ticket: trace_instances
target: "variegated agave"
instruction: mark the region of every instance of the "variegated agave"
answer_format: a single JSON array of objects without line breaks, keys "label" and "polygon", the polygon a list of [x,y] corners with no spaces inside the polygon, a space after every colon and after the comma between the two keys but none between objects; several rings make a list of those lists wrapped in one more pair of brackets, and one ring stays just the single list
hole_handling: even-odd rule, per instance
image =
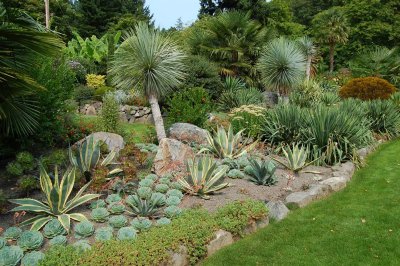
[{"label": "variegated agave", "polygon": [[[101,156],[101,144],[99,141],[95,141],[93,135],[85,140],[78,148],[76,155],[70,147],[69,152],[70,163],[75,167],[80,170],[80,171],[85,177],[88,182],[91,179],[93,170],[99,163]],[[112,151],[101,161],[100,166],[107,166],[111,164],[114,159],[116,155],[116,151]],[[114,169],[107,175],[111,176],[121,172],[121,169]]]},{"label": "variegated agave", "polygon": [[75,182],[75,168],[66,171],[60,181],[57,169],[55,171],[53,184],[51,178],[46,171],[42,167],[40,177],[40,181],[41,189],[44,194],[46,199],[43,202],[30,198],[9,200],[11,203],[21,205],[11,210],[16,212],[23,211],[35,213],[39,215],[26,220],[19,225],[24,226],[32,224],[31,230],[39,230],[55,217],[56,217],[68,232],[70,228],[71,219],[78,221],[86,221],[87,219],[82,213],[69,213],[74,209],[83,204],[91,200],[100,196],[99,194],[89,194],[83,195],[84,192],[90,184],[90,182],[81,188],[71,200],[70,198]]},{"label": "variegated agave", "polygon": [[186,178],[182,176],[178,181],[186,192],[193,195],[197,195],[205,199],[209,199],[208,195],[227,187],[231,185],[228,183],[223,183],[224,177],[229,169],[229,167],[225,165],[218,168],[212,157],[207,156],[205,157],[201,157],[194,160],[188,160],[187,165],[187,170],[189,174]]},{"label": "variegated agave", "polygon": [[213,135],[207,131],[207,138],[208,146],[200,150],[199,153],[209,152],[215,154],[219,158],[227,158],[234,159],[239,157],[251,150],[256,146],[257,142],[255,142],[249,145],[245,142],[241,143],[243,130],[235,134],[234,135],[232,126],[230,125],[227,132],[223,127],[218,127],[217,132]]},{"label": "variegated agave", "polygon": [[158,212],[160,204],[164,199],[160,197],[156,197],[149,199],[143,199],[136,195],[131,195],[126,198],[126,203],[131,209],[132,210],[127,212],[131,214],[140,217],[151,217],[155,215]]},{"label": "variegated agave", "polygon": [[276,161],[285,167],[290,170],[295,174],[296,174],[301,171],[306,167],[312,164],[315,160],[307,163],[307,159],[309,156],[309,149],[303,146],[298,146],[300,145],[294,143],[292,147],[288,146],[282,149],[282,151],[286,159],[286,162],[280,160],[276,158],[272,158]]}]

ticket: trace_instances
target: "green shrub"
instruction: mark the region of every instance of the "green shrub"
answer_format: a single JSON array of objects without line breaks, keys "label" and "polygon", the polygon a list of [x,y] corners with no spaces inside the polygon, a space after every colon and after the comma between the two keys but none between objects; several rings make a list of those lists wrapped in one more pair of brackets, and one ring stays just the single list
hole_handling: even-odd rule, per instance
[{"label": "green shrub", "polygon": [[289,97],[290,103],[297,105],[301,107],[310,107],[319,102],[323,93],[322,89],[319,84],[318,82],[311,80],[307,80],[301,84],[294,90],[290,93]]},{"label": "green shrub", "polygon": [[190,89],[183,90],[174,94],[169,98],[167,100],[167,110],[168,114],[167,121],[168,124],[172,124],[178,122],[183,122],[193,124],[202,128],[204,124],[208,117],[207,115],[211,110],[211,100],[209,95],[205,89],[201,88],[192,88]]},{"label": "green shrub", "polygon": [[387,81],[383,79],[376,77],[366,77],[364,78],[356,78],[351,80],[340,89],[339,94],[341,98],[358,98],[364,100],[384,99],[388,99],[398,90],[394,86]]},{"label": "green shrub", "polygon": [[45,255],[45,259],[41,261],[40,260],[39,266],[49,266],[60,265],[79,266],[78,262],[82,254],[81,252],[71,245],[64,246],[56,245],[55,245],[48,250]]},{"label": "green shrub", "polygon": [[34,158],[31,153],[27,152],[21,152],[16,155],[16,161],[21,165],[25,172],[26,171],[34,170],[35,164]]},{"label": "green shrub", "polygon": [[374,132],[382,134],[387,134],[393,137],[398,136],[400,131],[400,114],[397,108],[396,104],[391,101],[385,100],[373,100],[375,101],[370,101],[366,103],[366,114],[371,123],[370,127]]},{"label": "green shrub", "polygon": [[49,154],[45,156],[40,159],[40,162],[45,169],[48,170],[54,169],[55,166],[59,166],[62,167],[67,165],[69,159],[67,150],[61,149],[56,149]]},{"label": "green shrub", "polygon": [[262,131],[262,127],[265,122],[265,113],[266,109],[262,107],[254,105],[244,105],[237,108],[232,109],[230,113],[231,120],[231,124],[233,128],[234,132],[243,131],[244,135],[255,138],[259,138]]},{"label": "green shrub", "polygon": [[102,101],[103,98],[107,93],[115,91],[116,90],[112,87],[104,86],[100,86],[102,87],[97,88],[94,93],[94,99],[100,101]]},{"label": "green shrub", "polygon": [[98,88],[105,86],[105,75],[87,74],[86,77],[86,85],[89,87],[97,89]]},{"label": "green shrub", "polygon": [[220,110],[225,111],[229,111],[234,108],[237,108],[244,105],[262,105],[264,102],[264,98],[261,91],[256,88],[243,88],[241,89],[233,89],[225,91],[221,94],[218,100],[218,105]]},{"label": "green shrub", "polygon": [[119,126],[119,105],[115,99],[114,95],[112,94],[107,94],[107,95],[103,97],[103,103],[100,115],[100,122],[101,120],[103,130],[107,132],[111,132],[113,133],[118,132]]},{"label": "green shrub", "polygon": [[22,175],[24,170],[21,164],[15,161],[11,161],[13,162],[8,163],[6,167],[6,171],[9,175],[14,176],[18,176]]},{"label": "green shrub", "polygon": [[25,176],[21,178],[19,182],[19,187],[22,191],[26,192],[30,192],[31,191],[39,188],[39,182],[38,178],[37,178],[33,176]]},{"label": "green shrub", "polygon": [[74,98],[78,103],[82,103],[81,102],[93,99],[95,93],[95,89],[82,85],[78,85],[74,90]]}]

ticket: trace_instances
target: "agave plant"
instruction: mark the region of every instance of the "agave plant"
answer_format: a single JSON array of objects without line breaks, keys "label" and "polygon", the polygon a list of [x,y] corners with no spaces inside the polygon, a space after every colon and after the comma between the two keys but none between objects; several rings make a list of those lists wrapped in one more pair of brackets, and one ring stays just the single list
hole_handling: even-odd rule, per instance
[{"label": "agave plant", "polygon": [[215,154],[219,158],[227,158],[234,159],[239,157],[243,155],[254,148],[257,144],[257,141],[247,146],[247,143],[241,143],[242,135],[242,131],[240,131],[236,134],[233,133],[233,129],[230,125],[227,133],[223,127],[218,127],[216,134],[213,136],[207,131],[207,137],[208,147],[201,149],[198,153],[209,152]]},{"label": "agave plant", "polygon": [[263,185],[270,186],[276,183],[276,178],[274,174],[276,170],[276,167],[272,161],[265,162],[260,162],[254,159],[250,159],[250,165],[251,167],[249,171],[250,176],[249,180],[253,182],[258,185]]},{"label": "agave plant", "polygon": [[117,235],[117,239],[122,241],[125,240],[131,240],[136,238],[136,230],[134,228],[130,227],[123,227],[119,229]]},{"label": "agave plant", "polygon": [[107,241],[112,239],[113,237],[113,228],[111,227],[102,227],[98,229],[97,229],[95,233],[95,240],[98,241]]},{"label": "agave plant", "polygon": [[149,229],[152,225],[152,222],[147,218],[140,217],[133,219],[131,222],[132,227],[137,230],[140,231],[144,231]]},{"label": "agave plant", "polygon": [[156,202],[157,206],[157,207],[161,207],[161,206],[165,205],[166,201],[166,195],[162,193],[158,192],[154,192],[156,193],[153,193],[150,199],[152,202]]},{"label": "agave plant", "polygon": [[23,256],[23,250],[18,246],[6,246],[0,250],[0,265],[11,266],[16,266],[21,260]]},{"label": "agave plant", "polygon": [[190,194],[199,196],[205,199],[211,198],[208,195],[227,187],[231,185],[228,183],[223,183],[223,178],[229,169],[229,167],[224,165],[217,169],[217,166],[212,157],[205,156],[194,160],[188,160],[187,165],[187,170],[190,174],[186,177],[182,177],[177,181],[181,183],[184,190]]},{"label": "agave plant", "polygon": [[58,219],[52,219],[44,226],[43,231],[43,235],[47,238],[51,239],[59,235],[66,235],[67,233],[67,232]]},{"label": "agave plant", "polygon": [[134,195],[127,198],[126,202],[131,209],[132,210],[127,212],[129,213],[140,217],[150,217],[155,215],[159,209],[160,203],[163,199],[162,197],[155,197],[152,199],[143,199],[137,196],[138,195]]},{"label": "agave plant", "polygon": [[276,161],[288,169],[292,171],[295,176],[301,171],[305,168],[313,163],[315,161],[307,162],[307,158],[309,157],[309,149],[303,146],[299,146],[299,144],[293,144],[292,147],[288,146],[282,149],[282,151],[286,159],[286,162],[276,158],[272,158]]},{"label": "agave plant", "polygon": [[54,246],[59,245],[63,246],[67,244],[67,237],[63,235],[60,235],[56,236],[49,241],[50,246]]},{"label": "agave plant", "polygon": [[39,251],[34,251],[29,253],[28,253],[22,258],[21,262],[21,266],[35,266],[39,265],[39,262],[45,258],[45,254]]},{"label": "agave plant", "polygon": [[65,230],[69,231],[71,220],[82,221],[86,221],[87,219],[82,213],[69,213],[74,209],[83,204],[101,195],[95,194],[90,194],[82,195],[90,184],[90,182],[81,188],[71,200],[70,198],[75,182],[75,169],[67,170],[60,181],[57,169],[55,171],[53,184],[51,178],[46,171],[42,167],[40,177],[40,183],[43,194],[44,193],[46,200],[42,202],[31,198],[10,200],[10,202],[20,205],[10,211],[23,211],[37,213],[38,215],[21,223],[20,226],[24,226],[32,224],[31,230],[36,231],[40,229],[55,217],[60,221]]},{"label": "agave plant", "polygon": [[75,238],[79,239],[82,238],[89,237],[93,235],[95,230],[94,226],[91,222],[87,221],[84,221],[77,224],[74,229],[75,233]]},{"label": "agave plant", "polygon": [[26,231],[21,234],[21,235],[17,242],[18,245],[22,250],[27,251],[39,249],[43,244],[44,240],[43,236],[40,232],[36,231]]},{"label": "agave plant", "polygon": [[[80,171],[85,177],[88,183],[92,176],[92,172],[99,163],[101,156],[101,145],[100,141],[96,141],[92,135],[86,139],[78,148],[77,154],[75,154],[70,147],[69,152],[70,163],[75,167],[80,170]],[[100,166],[106,167],[111,164],[116,156],[116,151],[112,151],[101,161]],[[121,169],[116,169],[112,171],[107,175],[113,175],[122,171]]]}]

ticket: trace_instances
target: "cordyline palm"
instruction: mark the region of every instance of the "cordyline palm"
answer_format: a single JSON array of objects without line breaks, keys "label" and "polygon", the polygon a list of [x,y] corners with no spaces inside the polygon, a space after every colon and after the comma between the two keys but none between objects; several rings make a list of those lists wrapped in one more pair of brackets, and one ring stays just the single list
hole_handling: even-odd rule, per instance
[{"label": "cordyline palm", "polygon": [[287,95],[291,89],[302,82],[304,78],[306,67],[306,60],[303,54],[294,41],[289,40],[281,37],[273,40],[268,43],[261,54],[260,58],[257,65],[260,71],[263,83],[268,87],[276,90],[282,95]]},{"label": "cordyline palm", "polygon": [[[306,59],[306,80],[309,80],[311,76],[313,68],[313,64],[315,64],[317,59],[318,52],[316,47],[310,37],[305,36],[296,40],[296,42],[299,48],[302,52]],[[314,73],[315,75],[315,70]]]},{"label": "cordyline palm", "polygon": [[225,75],[239,75],[243,77],[248,81],[256,75],[255,62],[267,37],[267,33],[261,24],[256,21],[250,19],[250,13],[245,13],[237,11],[223,12],[219,15],[199,23],[194,29],[190,37],[189,42],[192,47],[192,52],[204,54],[218,62],[221,68],[221,73]]},{"label": "cordyline palm", "polygon": [[185,56],[179,49],[178,45],[168,36],[164,36],[159,32],[142,22],[127,33],[124,41],[117,50],[114,55],[114,59],[109,72],[112,76],[112,82],[118,87],[122,89],[141,88],[148,99],[151,106],[153,116],[158,140],[165,139],[166,135],[159,105],[158,99],[175,87],[179,85],[184,77],[184,65],[183,60]]},{"label": "cordyline palm", "polygon": [[30,70],[36,67],[35,62],[35,56],[54,56],[59,52],[63,45],[62,41],[55,35],[49,32],[45,32],[42,27],[25,14],[15,10],[6,10],[0,3],[0,84],[1,88],[0,99],[0,130],[3,135],[26,135],[32,133],[38,124],[37,120],[39,112],[35,102],[32,97],[37,90],[44,89],[30,76]]},{"label": "cordyline palm", "polygon": [[344,13],[340,7],[334,7],[327,10],[321,12],[317,14],[314,18],[312,22],[316,39],[321,43],[325,43],[329,46],[329,50],[330,72],[332,73],[334,69],[334,55],[335,49],[337,44],[343,44],[348,41],[349,27]]}]

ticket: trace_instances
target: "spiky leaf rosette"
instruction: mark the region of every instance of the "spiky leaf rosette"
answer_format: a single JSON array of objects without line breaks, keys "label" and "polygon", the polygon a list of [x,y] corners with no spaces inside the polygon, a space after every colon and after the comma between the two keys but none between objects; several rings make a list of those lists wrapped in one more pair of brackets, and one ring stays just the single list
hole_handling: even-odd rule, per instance
[{"label": "spiky leaf rosette", "polygon": [[22,233],[22,229],[18,227],[10,227],[6,229],[3,235],[6,239],[15,240],[17,240],[19,238]]},{"label": "spiky leaf rosette", "polygon": [[39,251],[34,251],[29,253],[28,253],[22,258],[21,262],[21,266],[35,266],[39,265],[40,261],[44,259],[45,257],[44,253],[43,253]]},{"label": "spiky leaf rosette", "polygon": [[72,245],[80,252],[83,252],[91,249],[91,246],[87,240],[80,240],[76,242]]},{"label": "spiky leaf rosette", "polygon": [[125,226],[128,222],[127,218],[123,215],[117,215],[109,218],[109,223],[111,227],[116,228],[121,228]]},{"label": "spiky leaf rosette", "polygon": [[167,225],[171,223],[171,220],[168,218],[164,217],[159,219],[156,221],[156,226],[162,226]]},{"label": "spiky leaf rosette", "polygon": [[6,246],[0,250],[0,265],[9,266],[15,266],[19,263],[23,256],[23,250],[18,246]]},{"label": "spiky leaf rosette", "polygon": [[120,202],[122,199],[120,195],[118,194],[112,194],[108,195],[105,201],[109,204],[116,203],[116,202]]},{"label": "spiky leaf rosette", "polygon": [[21,234],[21,235],[17,241],[18,246],[19,246],[25,251],[34,250],[39,249],[42,245],[44,240],[43,236],[40,232],[36,231],[26,231]]},{"label": "spiky leaf rosette", "polygon": [[137,195],[142,199],[149,199],[151,197],[152,193],[152,189],[148,187],[139,187],[137,191]]},{"label": "spiky leaf rosette", "polygon": [[165,211],[165,216],[168,218],[173,218],[179,216],[182,212],[182,211],[179,207],[175,206],[170,206],[166,208],[165,207],[164,213]]},{"label": "spiky leaf rosette", "polygon": [[96,208],[92,210],[91,214],[91,218],[92,220],[97,222],[102,223],[107,221],[110,215],[109,211],[106,208],[102,207],[100,208]]},{"label": "spiky leaf rosette", "polygon": [[152,226],[152,222],[147,218],[138,217],[138,218],[133,219],[131,222],[132,227],[139,231],[143,231],[147,230]]},{"label": "spiky leaf rosette", "polygon": [[108,206],[108,211],[112,214],[123,214],[125,211],[125,205],[124,205],[120,203],[112,203],[114,204],[110,204],[109,208]]},{"label": "spiky leaf rosette", "polygon": [[158,207],[162,207],[161,206],[165,205],[166,198],[165,194],[158,192],[156,192],[152,194],[150,201],[156,203],[157,208]]},{"label": "spiky leaf rosette", "polygon": [[45,225],[43,230],[43,234],[45,237],[50,239],[55,237],[59,235],[66,235],[67,233],[67,232],[58,219],[52,219]]},{"label": "spiky leaf rosette", "polygon": [[112,239],[113,237],[113,228],[111,227],[102,227],[98,229],[97,229],[95,233],[95,240],[98,241],[107,241]]},{"label": "spiky leaf rosette", "polygon": [[179,197],[173,196],[169,196],[166,200],[166,205],[169,206],[176,206],[180,204],[181,200]]},{"label": "spiky leaf rosette", "polygon": [[63,246],[67,244],[67,237],[63,235],[59,235],[57,236],[56,236],[49,241],[49,244],[52,246],[58,245],[62,245]]},{"label": "spiky leaf rosette", "polygon": [[92,202],[91,203],[89,207],[91,209],[101,208],[105,208],[107,206],[106,202],[102,199],[97,200]]},{"label": "spiky leaf rosette", "polygon": [[92,223],[88,221],[84,221],[77,224],[74,229],[75,233],[75,238],[79,239],[87,237],[89,237],[94,234],[94,230],[95,231],[93,223]]},{"label": "spiky leaf rosette", "polygon": [[117,235],[117,239],[122,241],[125,240],[131,240],[136,238],[136,230],[132,227],[123,227],[119,229]]},{"label": "spiky leaf rosette", "polygon": [[275,164],[271,161],[265,162],[260,162],[254,159],[250,159],[250,165],[251,169],[248,170],[250,176],[249,180],[254,183],[258,185],[261,185],[270,186],[276,183],[277,181],[275,175],[276,168]]},{"label": "spiky leaf rosette", "polygon": [[129,201],[125,201],[131,209],[132,210],[127,212],[131,214],[140,217],[150,217],[155,215],[159,209],[160,203],[164,199],[160,197],[156,197],[150,200],[142,199],[136,196],[132,196]]}]

